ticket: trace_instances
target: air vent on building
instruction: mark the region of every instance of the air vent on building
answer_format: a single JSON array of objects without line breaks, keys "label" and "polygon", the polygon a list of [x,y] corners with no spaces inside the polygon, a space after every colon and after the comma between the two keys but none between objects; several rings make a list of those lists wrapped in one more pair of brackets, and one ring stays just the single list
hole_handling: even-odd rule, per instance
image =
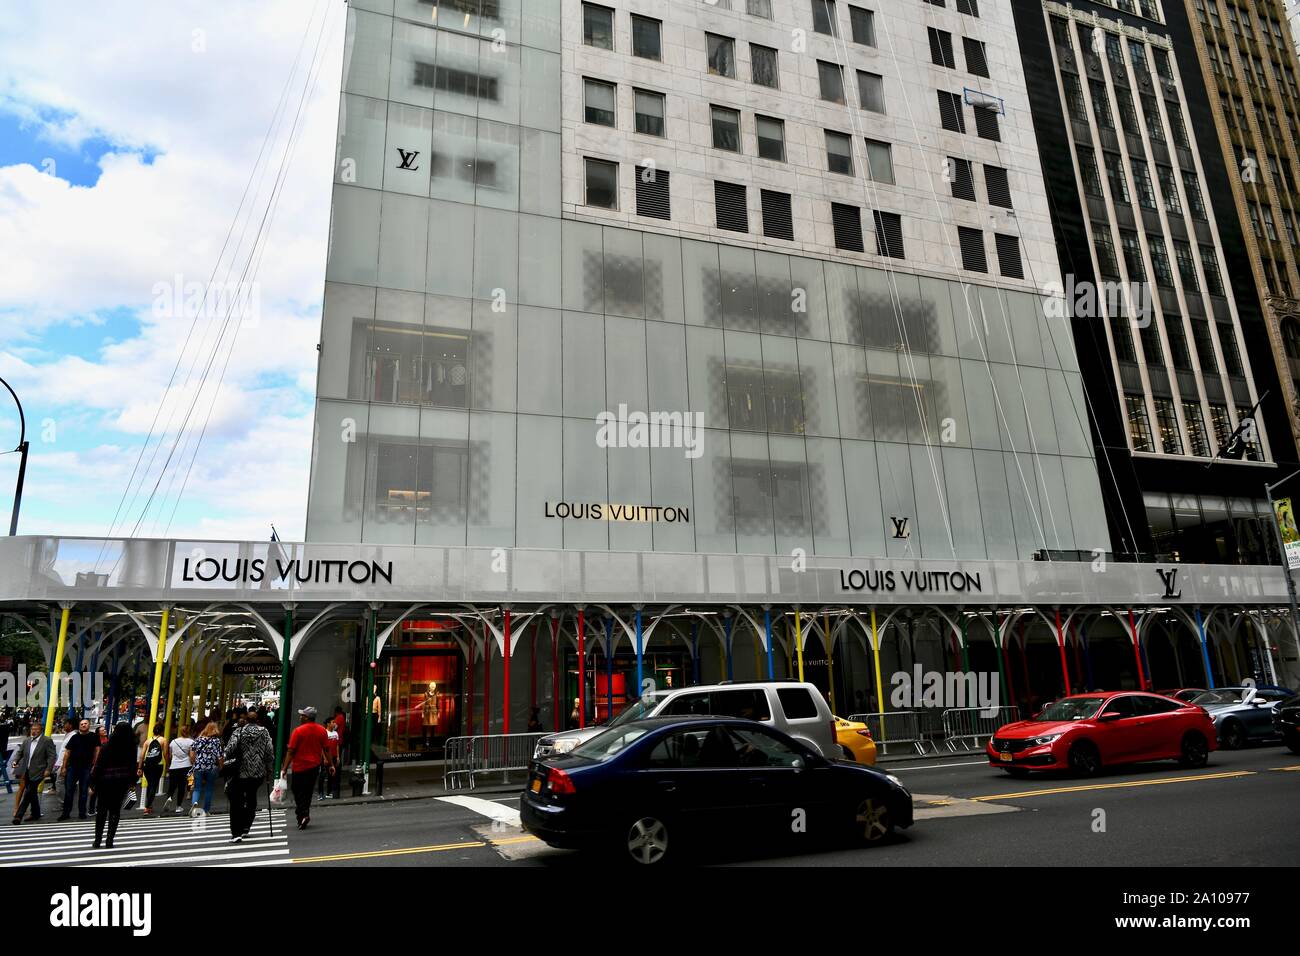
[{"label": "air vent on building", "polygon": [[979,230],[965,227],[958,227],[960,249],[962,258],[962,267],[968,271],[987,272],[987,263],[983,232]]},{"label": "air vent on building", "polygon": [[995,242],[999,263],[999,271],[1003,277],[1023,279],[1023,269],[1019,247],[1018,238],[1012,235],[1000,234],[995,234]]},{"label": "air vent on building", "polygon": [[968,72],[983,77],[989,77],[989,70],[983,43],[970,37],[963,37],[963,43],[966,65]]},{"label": "air vent on building", "polygon": [[989,108],[977,105],[973,110],[975,118],[977,135],[982,138],[996,141],[1000,141],[1000,132],[997,113]]},{"label": "air vent on building", "polygon": [[964,116],[962,110],[961,98],[955,94],[947,91],[937,91],[941,120],[941,124],[944,129],[961,133],[965,132]]},{"label": "air vent on building", "polygon": [[765,237],[793,240],[791,198],[789,194],[764,189],[760,191],[762,210],[763,232]]},{"label": "air vent on building", "polygon": [[859,207],[843,204],[831,203],[832,221],[836,248],[858,252],[864,251],[860,211]]},{"label": "air vent on building", "polygon": [[717,227],[724,230],[740,232],[748,232],[746,188],[742,185],[720,182],[715,182],[715,200]]},{"label": "air vent on building", "polygon": [[879,255],[900,259],[905,258],[902,232],[901,227],[901,218],[898,214],[876,211],[873,215],[877,241],[877,251]]},{"label": "air vent on building", "polygon": [[986,164],[984,168],[986,189],[988,200],[990,204],[1009,209],[1013,206],[1009,186],[1007,170],[1001,167]]},{"label": "air vent on building", "polygon": [[636,213],[640,216],[670,220],[670,189],[669,185],[670,175],[668,171],[638,166],[636,170]]}]

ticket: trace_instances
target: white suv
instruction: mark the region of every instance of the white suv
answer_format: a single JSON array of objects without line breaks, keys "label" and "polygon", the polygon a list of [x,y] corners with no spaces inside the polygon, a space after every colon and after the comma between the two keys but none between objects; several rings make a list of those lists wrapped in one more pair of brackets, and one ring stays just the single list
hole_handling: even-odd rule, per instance
[{"label": "white suv", "polygon": [[533,759],[541,759],[556,753],[567,753],[579,744],[614,726],[644,717],[694,715],[741,717],[766,723],[801,741],[828,759],[839,759],[842,752],[836,740],[835,719],[823,695],[814,684],[792,681],[758,681],[754,682],[728,682],[652,692],[627,707],[610,723],[554,733],[537,740]]}]

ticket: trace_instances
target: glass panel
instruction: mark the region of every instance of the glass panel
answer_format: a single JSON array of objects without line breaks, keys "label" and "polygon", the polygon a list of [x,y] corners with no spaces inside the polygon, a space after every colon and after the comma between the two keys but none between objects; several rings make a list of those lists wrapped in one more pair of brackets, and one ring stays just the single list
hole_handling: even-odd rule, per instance
[{"label": "glass panel", "polygon": [[916,503],[913,494],[913,480],[910,449],[905,445],[881,442],[876,444],[877,468],[883,518],[885,553],[893,557],[919,557],[921,552],[920,541],[913,542],[911,537],[902,538],[894,537],[898,533],[893,519],[906,520],[908,529],[912,535],[916,535],[918,525]]},{"label": "glass panel", "polygon": [[561,223],[558,219],[540,216],[520,215],[519,220],[519,303],[557,308],[560,304],[560,253]]},{"label": "glass panel", "polygon": [[470,412],[470,444],[467,546],[515,546],[515,497],[516,469],[515,448],[516,416],[489,412]]},{"label": "glass panel", "polygon": [[934,352],[946,355],[958,355],[957,339],[954,324],[950,284],[946,281],[922,277],[919,283],[919,293],[928,311],[934,315],[933,334],[931,338],[931,347]]},{"label": "glass panel", "polygon": [[841,434],[847,438],[873,439],[874,435],[870,412],[870,393],[866,371],[866,352],[858,347],[834,343],[831,347],[835,377],[836,401]]},{"label": "glass panel", "polygon": [[697,325],[722,326],[721,296],[718,267],[718,248],[716,244],[683,239],[682,244],[683,284],[686,323]]},{"label": "glass panel", "polygon": [[387,106],[384,101],[343,93],[340,106],[335,168],[335,181],[377,189],[382,185]]},{"label": "glass panel", "polygon": [[931,425],[931,436],[940,444],[966,447],[970,446],[970,435],[960,363],[957,359],[936,356],[929,359],[930,379],[927,387],[934,416]]},{"label": "glass panel", "polygon": [[375,288],[332,283],[326,283],[317,389],[320,398],[348,398],[365,400],[366,346],[373,322],[376,294]]},{"label": "glass panel", "polygon": [[[479,118],[517,125],[520,121],[520,97],[521,55],[519,46],[505,44],[495,45],[490,42],[480,42],[479,46],[477,102]],[[559,87],[556,77],[549,77],[551,84],[549,91],[558,99]],[[445,108],[440,94],[438,104],[440,108]]]},{"label": "glass panel", "polygon": [[974,451],[973,456],[985,545],[989,559],[1011,559],[1018,556],[1005,468],[1001,454],[990,451]]},{"label": "glass panel", "polygon": [[471,447],[468,441],[469,415],[464,411],[424,408],[420,414],[420,444],[418,456],[416,518],[416,544],[464,546],[466,538],[466,526],[469,498],[469,466]]},{"label": "glass panel", "polygon": [[846,556],[850,554],[849,522],[843,461],[838,441],[820,438],[809,438],[805,440],[807,463],[809,510],[814,540],[814,552],[820,555],[833,555]]},{"label": "glass panel", "polygon": [[[609,491],[608,501],[620,504],[655,504],[690,508],[689,498],[684,502],[658,501],[653,499],[651,490],[650,453],[649,448],[614,448],[607,451]],[[614,550],[646,551],[652,549],[653,529],[664,522],[638,522],[618,520],[607,523],[609,547]],[[609,319],[610,322],[626,322],[630,325],[640,326],[644,324],[630,320]],[[680,449],[667,449],[680,454]]]},{"label": "glass panel", "polygon": [[[702,527],[704,505],[697,506],[694,501],[692,482],[692,459],[688,459],[681,448],[653,448],[649,450],[651,493],[650,498],[655,504],[670,507],[686,507],[691,509],[692,524],[658,522],[651,526],[654,549],[662,551],[694,551],[696,547],[696,529]],[[705,453],[711,458],[720,454],[718,446],[706,444],[709,440],[720,435],[725,443],[726,432],[711,432],[698,438],[704,443]],[[681,339],[682,329],[664,329]],[[727,550],[734,550],[734,535],[728,537],[729,543]],[[675,409],[685,407],[684,402],[680,405],[654,406]]]},{"label": "glass panel", "polygon": [[1056,434],[1062,454],[1085,456],[1091,454],[1091,442],[1087,427],[1087,411],[1082,390],[1081,377],[1078,373],[1066,373],[1048,370],[1047,381],[1052,403]]},{"label": "glass panel", "polygon": [[996,450],[1001,450],[1001,428],[994,399],[991,371],[981,362],[961,360],[962,385],[966,401],[972,447]]},{"label": "glass panel", "polygon": [[[594,443],[595,422],[565,418],[563,425],[564,501],[576,504],[606,502],[610,500],[607,482],[607,451]],[[554,519],[563,523],[565,549],[605,550],[609,547],[608,521],[576,518]]]},{"label": "glass panel", "polygon": [[475,202],[481,206],[510,210],[519,209],[520,175],[520,128],[480,119],[477,132],[477,152],[474,168]]},{"label": "glass panel", "polygon": [[757,314],[754,254],[752,250],[729,246],[719,246],[720,288],[723,315],[726,328],[757,331],[759,327]]},{"label": "glass panel", "polygon": [[561,388],[562,374],[562,343],[561,314],[554,310],[522,306],[519,310],[519,353],[521,357],[518,381],[519,410],[534,413],[560,415],[563,409]]},{"label": "glass panel", "polygon": [[704,413],[706,426],[723,428],[727,427],[727,393],[722,335],[720,330],[689,327],[685,330],[690,410]]},{"label": "glass panel", "polygon": [[1062,459],[1070,515],[1075,535],[1074,547],[1084,550],[1102,549],[1110,550],[1109,532],[1100,489],[1098,470],[1092,458],[1067,457]]},{"label": "glass panel", "polygon": [[563,305],[567,309],[591,312],[603,312],[603,275],[602,228],[596,225],[566,220],[562,228],[563,278]]},{"label": "glass panel", "polygon": [[[378,293],[376,319],[368,326],[354,325],[354,347],[359,354],[357,391],[359,397],[370,401],[394,404],[419,404],[428,400],[426,381],[431,373],[426,367],[425,343],[424,295],[380,289]],[[459,404],[464,405],[463,393]]]},{"label": "glass panel", "polygon": [[794,321],[794,334],[823,341],[829,341],[829,327],[824,272],[821,260],[791,257],[790,262],[792,293],[791,310]]},{"label": "glass panel", "polygon": [[648,406],[650,410],[687,412],[691,407],[688,402],[687,381],[686,338],[684,329],[678,325],[659,323],[647,323],[645,328],[647,364]]},{"label": "glass panel", "polygon": [[556,54],[524,47],[520,52],[520,121],[522,125],[535,129],[559,133],[560,129],[561,101],[560,88],[560,57]]},{"label": "glass panel", "polygon": [[858,269],[852,266],[827,261],[824,266],[830,335],[832,341],[854,344],[863,344],[861,316],[862,310],[858,290]]},{"label": "glass panel", "polygon": [[908,422],[915,418],[915,395],[910,383],[900,377],[897,353],[874,350],[867,350],[868,387],[870,391],[870,403],[873,413],[875,436],[878,441],[893,441],[904,442],[908,440]]},{"label": "glass panel", "polygon": [[522,131],[519,181],[519,207],[521,211],[536,213],[559,217],[561,209],[561,193],[556,184],[561,181],[560,138],[558,134],[526,129]]},{"label": "glass panel", "polygon": [[902,306],[894,277],[880,270],[870,269],[859,269],[858,274],[859,288],[861,293],[864,315],[863,330],[864,340],[867,345],[877,348],[899,349],[903,346],[901,314]]},{"label": "glass panel", "polygon": [[516,433],[518,445],[517,469],[514,476],[518,503],[516,518],[517,547],[561,549],[564,542],[563,529],[564,519],[546,517],[546,503],[564,501],[562,438],[562,419],[535,415],[519,415],[517,419]]},{"label": "glass panel", "polygon": [[682,284],[682,269],[680,239],[646,232],[643,236],[644,275],[644,295],[647,318],[678,322],[683,321]]},{"label": "glass panel", "polygon": [[429,202],[422,198],[385,192],[382,194],[378,274],[378,284],[390,288],[423,292],[426,286],[426,269]]},{"label": "glass panel", "polygon": [[363,404],[320,400],[317,404],[314,435],[312,481],[307,519],[307,531],[312,540],[333,541],[360,541],[365,472],[364,455],[359,452],[369,427],[369,409]]},{"label": "glass panel", "polygon": [[387,17],[349,8],[345,44],[342,91],[383,99],[388,98],[393,21]]},{"label": "glass panel", "polygon": [[1019,371],[1020,377],[1020,390],[1012,395],[1010,401],[1026,406],[1032,431],[1031,449],[1040,454],[1054,454],[1058,452],[1058,435],[1045,371],[1041,369],[1021,367]]},{"label": "glass panel", "polygon": [[[641,412],[659,411],[648,406],[647,382],[647,362],[661,360],[647,351],[646,322],[611,316],[605,318],[606,409],[617,412],[621,404],[626,404],[629,410]],[[626,499],[627,503],[638,503],[640,499]]]},{"label": "glass panel", "polygon": [[884,520],[879,489],[878,467],[875,444],[864,441],[842,441],[840,446],[844,463],[846,487],[860,490],[848,496],[849,527],[852,553],[858,556],[881,556],[885,555]]},{"label": "glass panel", "polygon": [[439,30],[436,64],[432,81],[435,89],[435,102],[439,110],[454,112],[476,117],[479,111],[480,93],[492,94],[495,83],[482,84],[479,61],[480,42],[474,38]]},{"label": "glass panel", "polygon": [[517,340],[518,336],[517,315],[513,303],[499,308],[491,301],[477,300],[474,304],[471,343],[471,367],[472,407],[497,411],[512,411],[516,408],[517,378]]},{"label": "glass panel", "polygon": [[810,499],[815,492],[810,485],[810,476],[803,439],[799,437],[786,437],[771,435],[768,440],[772,481],[772,506],[776,537],[776,553],[785,555],[800,547],[813,552],[813,529],[810,511]]},{"label": "glass panel", "polygon": [[375,286],[377,278],[377,252],[379,244],[380,194],[373,190],[337,185],[333,189],[332,216],[326,275],[327,280]]},{"label": "glass panel", "polygon": [[[765,396],[767,429],[771,432],[791,434],[802,434],[805,427],[805,415],[795,340],[787,337],[762,336],[763,383]],[[730,343],[728,343],[728,355],[730,360]]]},{"label": "glass panel", "polygon": [[767,435],[732,432],[730,465],[737,547],[739,553],[774,554],[775,543],[773,517],[775,470],[769,458]]},{"label": "glass panel", "polygon": [[606,409],[604,321],[600,316],[565,311],[563,318],[563,358],[565,373],[563,377],[564,405],[564,416],[594,420],[595,415]]},{"label": "glass panel", "polygon": [[1033,466],[1032,456],[1004,453],[1003,458],[1007,487],[1010,499],[1010,513],[1013,519],[1016,538],[1017,559],[1029,560],[1035,551],[1045,547],[1045,533],[1046,524],[1040,512],[1037,474]]},{"label": "glass panel", "polygon": [[[368,543],[413,544],[415,537],[416,511],[419,498],[417,489],[419,409],[377,405],[371,407],[368,433],[354,446],[364,472],[365,490],[361,541]],[[349,473],[354,472],[349,461]]]},{"label": "glass panel", "polygon": [[921,554],[927,558],[952,558],[954,549],[949,533],[949,522],[953,519],[947,504],[943,459],[940,449],[913,445],[909,447],[916,504],[915,518],[911,523],[913,554],[919,544]]},{"label": "glass panel", "polygon": [[481,207],[476,212],[474,238],[474,298],[498,301],[511,301],[518,283],[518,218],[515,214]]},{"label": "glass panel", "polygon": [[812,435],[837,436],[839,432],[836,402],[835,381],[830,344],[806,340],[798,340],[799,380],[802,396],[802,408],[804,419],[804,433]]},{"label": "glass panel", "polygon": [[604,259],[604,301],[606,314],[644,317],[642,234],[636,231],[606,227],[603,231]]},{"label": "glass panel", "polygon": [[420,196],[429,196],[430,176],[429,159],[432,143],[433,111],[393,103],[389,106],[387,122],[387,146],[383,189]]},{"label": "glass panel", "polygon": [[[724,335],[725,361],[725,382],[727,394],[728,423],[730,428],[763,431],[768,428],[766,395],[761,341],[759,335],[729,331]],[[774,382],[778,379],[774,369]]]},{"label": "glass panel", "polygon": [[[692,471],[694,506],[693,516],[696,524],[696,548],[702,552],[734,553],[736,549],[734,506],[732,483],[729,432],[707,428],[703,439],[706,454],[692,462]],[[716,337],[720,345],[721,333],[703,330],[687,330]],[[749,436],[765,442],[764,436]]]},{"label": "glass panel", "polygon": [[[474,233],[474,208],[463,204],[437,201],[430,201],[428,257],[426,276],[426,291],[468,298],[471,294],[473,273],[473,245],[464,239]],[[335,214],[335,232],[337,232],[337,208]]]},{"label": "glass panel", "polygon": [[475,194],[475,174],[478,145],[477,122],[474,118],[454,113],[435,111],[433,115],[432,150],[429,161],[429,195],[434,198],[473,203]]},{"label": "glass panel", "polygon": [[395,20],[392,26],[391,72],[388,98],[397,102],[427,108],[434,107],[434,87],[433,82],[436,58],[435,51],[437,32],[432,28],[402,20]]}]

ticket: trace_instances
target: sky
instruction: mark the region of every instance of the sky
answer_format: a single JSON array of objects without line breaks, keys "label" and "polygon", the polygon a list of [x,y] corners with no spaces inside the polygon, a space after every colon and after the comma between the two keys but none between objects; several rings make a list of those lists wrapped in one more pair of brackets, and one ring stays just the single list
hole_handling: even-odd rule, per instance
[{"label": "sky", "polygon": [[[17,0],[0,22],[0,374],[23,400],[30,451],[19,533],[267,539],[273,523],[283,540],[301,540],[305,523],[314,394],[345,15],[342,0],[107,0],[91,5],[70,0]],[[0,515],[9,520],[19,455],[0,453]],[[16,448],[20,428],[14,403],[0,388],[0,449]]]}]

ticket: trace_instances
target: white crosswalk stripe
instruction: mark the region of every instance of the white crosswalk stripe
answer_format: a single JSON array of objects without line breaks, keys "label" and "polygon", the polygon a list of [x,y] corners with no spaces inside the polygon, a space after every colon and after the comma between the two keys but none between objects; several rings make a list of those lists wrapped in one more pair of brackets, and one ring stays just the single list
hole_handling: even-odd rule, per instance
[{"label": "white crosswalk stripe", "polygon": [[193,866],[279,865],[291,863],[285,809],[273,808],[269,826],[267,808],[262,807],[249,836],[240,844],[230,843],[229,822],[225,815],[208,816],[201,821],[183,816],[123,819],[115,837],[113,848],[93,849],[94,820],[25,824],[0,829],[0,868],[43,866],[82,866],[91,867],[188,865]]}]

